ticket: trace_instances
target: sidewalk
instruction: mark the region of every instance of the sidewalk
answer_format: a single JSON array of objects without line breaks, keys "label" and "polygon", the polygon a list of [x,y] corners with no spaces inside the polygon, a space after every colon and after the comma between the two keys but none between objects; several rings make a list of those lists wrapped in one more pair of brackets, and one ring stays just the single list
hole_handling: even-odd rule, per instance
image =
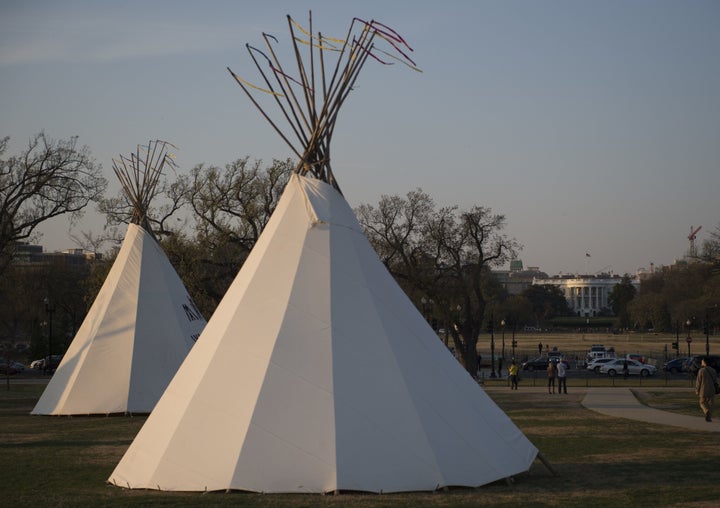
[{"label": "sidewalk", "polygon": [[651,408],[640,403],[629,388],[611,388],[588,388],[585,396],[581,403],[586,408],[596,412],[610,416],[624,418],[658,424],[667,425],[702,431],[720,432],[720,408],[716,408],[715,416],[712,422],[706,422],[704,418],[673,413]]},{"label": "sidewalk", "polygon": [[[713,422],[706,422],[703,416],[689,416],[651,408],[641,403],[635,396],[630,388],[620,387],[569,387],[570,395],[581,396],[581,405],[588,409],[605,415],[657,424],[666,425],[701,431],[720,432],[720,401],[716,396],[716,401]],[[521,387],[519,393],[534,393],[547,395],[547,387],[537,386]],[[483,388],[487,391],[510,391],[507,387],[494,386]],[[549,395],[547,400],[552,400],[559,395]],[[702,413],[698,404],[698,414]]]}]

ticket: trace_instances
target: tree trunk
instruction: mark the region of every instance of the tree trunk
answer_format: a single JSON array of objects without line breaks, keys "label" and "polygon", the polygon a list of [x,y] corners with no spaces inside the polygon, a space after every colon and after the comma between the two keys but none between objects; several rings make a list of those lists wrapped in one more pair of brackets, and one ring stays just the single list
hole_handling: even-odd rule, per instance
[{"label": "tree trunk", "polygon": [[[460,335],[457,331],[453,330],[452,333],[453,340],[458,357],[462,364],[470,375],[474,378],[478,378],[478,368],[479,368],[476,348],[477,344],[477,334],[472,334],[472,331],[467,335]],[[469,340],[464,337],[471,337]]]}]

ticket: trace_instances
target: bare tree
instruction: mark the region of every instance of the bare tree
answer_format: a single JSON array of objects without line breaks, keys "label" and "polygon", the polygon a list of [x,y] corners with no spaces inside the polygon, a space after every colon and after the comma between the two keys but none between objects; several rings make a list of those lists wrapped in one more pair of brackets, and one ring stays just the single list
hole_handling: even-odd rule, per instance
[{"label": "bare tree", "polygon": [[715,273],[720,273],[720,223],[715,228],[715,230],[710,233],[710,237],[703,242],[702,253],[699,259],[712,265]]},{"label": "bare tree", "polygon": [[261,161],[250,162],[247,157],[226,165],[224,169],[215,167],[196,166],[189,175],[178,178],[174,191],[192,211],[192,217],[196,230],[194,240],[179,236],[166,239],[164,246],[200,308],[208,315],[212,313],[257,241],[276,206],[294,165],[290,160],[283,161],[275,160],[270,166],[264,167]]},{"label": "bare tree", "polygon": [[269,167],[263,169],[261,160],[250,164],[247,157],[226,165],[224,171],[216,167],[206,167],[199,165],[192,170],[190,177],[181,186],[182,192],[196,216],[199,236],[213,245],[216,241],[228,242],[239,245],[249,253],[270,217],[285,186],[293,166],[290,160],[284,161],[275,160]]},{"label": "bare tree", "polygon": [[2,273],[12,258],[16,242],[32,239],[37,227],[42,223],[54,217],[69,214],[72,222],[79,218],[89,203],[100,199],[108,183],[101,173],[101,168],[93,159],[88,148],[84,146],[80,147],[76,136],[66,140],[53,140],[41,132],[30,139],[27,148],[17,156],[2,158],[7,148],[9,137],[0,140],[0,273]]},{"label": "bare tree", "polygon": [[491,276],[490,267],[502,265],[519,250],[520,244],[501,233],[505,226],[505,216],[494,214],[490,208],[476,206],[466,211],[459,211],[457,207],[436,208],[431,198],[419,189],[402,198],[397,196],[383,196],[377,208],[364,204],[355,211],[369,239],[387,267],[417,305],[422,299],[433,304],[433,314],[449,325],[449,333],[466,369],[474,376],[477,370],[477,342],[485,320],[486,297]]}]

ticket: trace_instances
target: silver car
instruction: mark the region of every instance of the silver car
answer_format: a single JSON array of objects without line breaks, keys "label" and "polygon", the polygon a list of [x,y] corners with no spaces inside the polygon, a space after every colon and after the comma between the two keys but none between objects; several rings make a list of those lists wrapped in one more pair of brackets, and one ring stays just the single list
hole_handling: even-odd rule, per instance
[{"label": "silver car", "polygon": [[596,373],[599,373],[602,365],[616,360],[616,358],[598,358],[591,361],[587,364],[587,369]]},{"label": "silver car", "polygon": [[638,375],[645,377],[655,374],[657,369],[652,365],[640,363],[634,360],[617,359],[600,366],[599,372],[603,374],[607,374],[612,377],[623,374],[624,363],[627,363],[628,371],[629,375]]}]

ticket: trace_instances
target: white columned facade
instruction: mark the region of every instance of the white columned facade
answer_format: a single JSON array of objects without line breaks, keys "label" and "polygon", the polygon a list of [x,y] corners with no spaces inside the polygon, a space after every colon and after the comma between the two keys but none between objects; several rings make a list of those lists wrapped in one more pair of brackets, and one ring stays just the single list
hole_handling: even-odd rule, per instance
[{"label": "white columned facade", "polygon": [[[610,308],[608,299],[613,287],[622,282],[622,277],[615,276],[606,278],[586,277],[567,277],[537,278],[533,279],[533,285],[547,285],[558,286],[562,291],[569,306],[576,315],[590,317],[598,315],[602,311],[606,311]],[[632,284],[639,284],[636,280]]]}]

